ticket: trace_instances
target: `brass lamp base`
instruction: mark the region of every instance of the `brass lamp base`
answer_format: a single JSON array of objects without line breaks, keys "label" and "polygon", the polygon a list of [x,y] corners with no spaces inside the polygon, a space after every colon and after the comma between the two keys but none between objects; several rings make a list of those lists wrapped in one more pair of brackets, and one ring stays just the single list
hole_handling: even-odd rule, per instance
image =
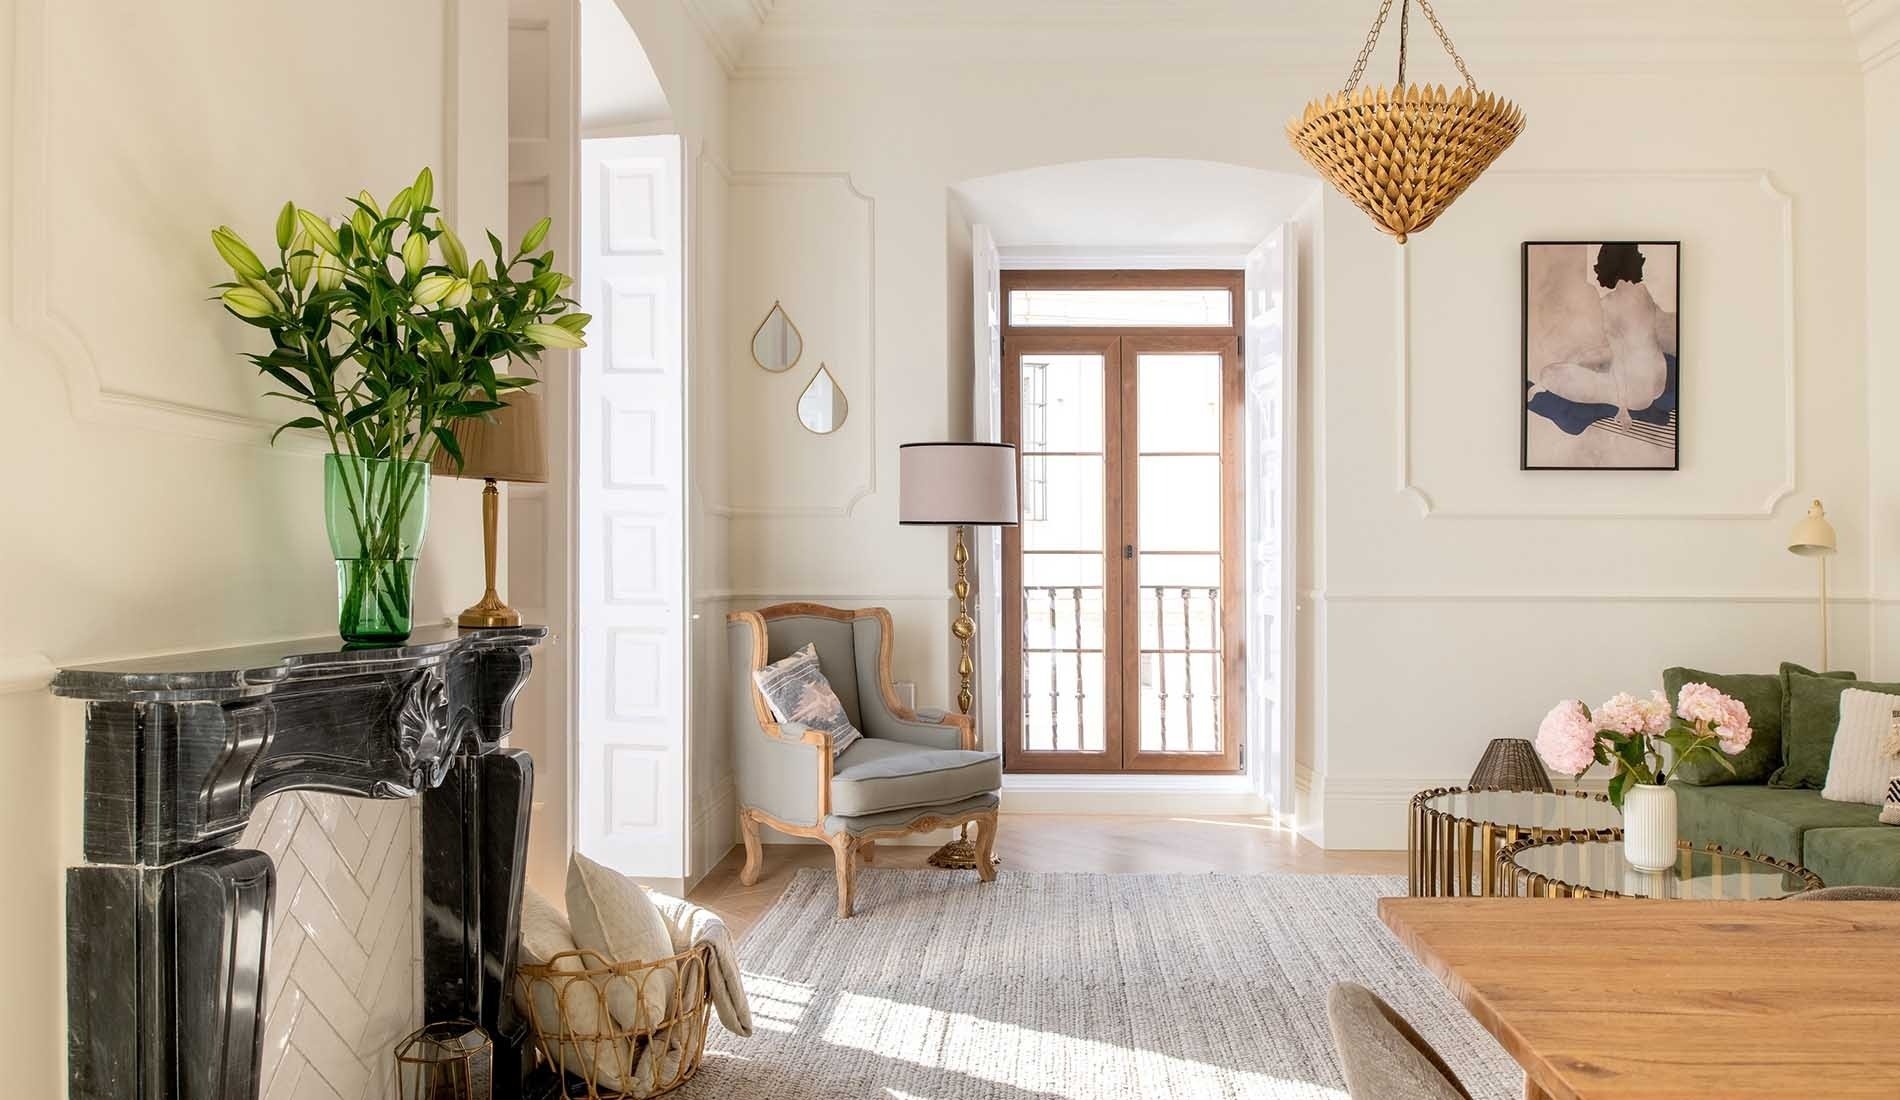
[{"label": "brass lamp base", "polygon": [[501,601],[491,588],[479,602],[460,613],[457,620],[458,627],[465,629],[496,628],[520,626],[521,620],[519,613]]},{"label": "brass lamp base", "polygon": [[934,852],[927,861],[930,866],[946,869],[969,870],[977,867],[975,846],[965,835],[947,843]]},{"label": "brass lamp base", "polygon": [[494,478],[487,478],[483,492],[483,516],[485,591],[481,600],[458,615],[457,626],[464,629],[498,628],[519,626],[521,622],[519,613],[504,603],[499,596],[495,587],[498,532],[498,487]]}]

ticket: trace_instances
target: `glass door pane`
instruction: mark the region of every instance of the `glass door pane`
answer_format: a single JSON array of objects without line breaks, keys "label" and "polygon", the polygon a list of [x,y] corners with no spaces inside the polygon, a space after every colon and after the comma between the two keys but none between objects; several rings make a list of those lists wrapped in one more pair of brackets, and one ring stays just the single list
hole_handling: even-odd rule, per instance
[{"label": "glass door pane", "polygon": [[1220,353],[1144,353],[1135,354],[1134,490],[1136,505],[1136,687],[1131,693],[1139,725],[1131,750],[1136,754],[1223,754],[1225,750],[1223,633],[1224,431],[1225,360]]},{"label": "glass door pane", "polygon": [[1021,675],[1021,746],[1026,753],[1105,753],[1109,747],[1107,720],[1109,641],[1105,603],[1108,567],[1108,462],[1105,439],[1108,357],[1101,354],[1023,354],[1017,359],[1021,478],[1020,571]]}]

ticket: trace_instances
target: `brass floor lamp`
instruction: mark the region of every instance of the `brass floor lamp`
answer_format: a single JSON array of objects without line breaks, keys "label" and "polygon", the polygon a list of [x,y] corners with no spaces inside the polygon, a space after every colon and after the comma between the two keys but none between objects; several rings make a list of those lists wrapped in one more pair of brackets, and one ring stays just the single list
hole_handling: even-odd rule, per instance
[{"label": "brass floor lamp", "polygon": [[[948,525],[956,528],[953,556],[956,574],[953,590],[958,602],[958,613],[950,628],[959,645],[957,706],[961,714],[970,714],[974,705],[972,644],[977,627],[969,612],[970,584],[968,574],[969,551],[962,534],[966,526],[1015,526],[1018,521],[1016,448],[1011,444],[942,442],[900,445],[900,523],[906,525]],[[976,867],[974,844],[969,841],[967,825],[957,839],[943,846],[928,859],[932,866],[965,869]]]}]

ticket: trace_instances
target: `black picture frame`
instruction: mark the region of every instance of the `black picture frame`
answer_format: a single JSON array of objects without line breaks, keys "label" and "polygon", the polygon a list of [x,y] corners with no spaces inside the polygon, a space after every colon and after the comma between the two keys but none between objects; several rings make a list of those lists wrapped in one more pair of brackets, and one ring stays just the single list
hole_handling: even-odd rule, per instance
[{"label": "black picture frame", "polygon": [[[1660,239],[1632,240],[1588,239],[1584,240],[1539,240],[1522,242],[1520,252],[1520,377],[1517,397],[1520,425],[1519,470],[1525,472],[1566,471],[1679,471],[1681,467],[1682,435],[1684,424],[1682,397],[1685,385],[1682,369],[1682,311],[1684,294],[1682,288],[1682,241]],[[1639,247],[1670,247],[1674,249],[1676,289],[1675,313],[1676,319],[1676,409],[1674,437],[1670,463],[1665,465],[1621,466],[1595,465],[1583,466],[1532,465],[1529,460],[1529,434],[1531,411],[1527,396],[1531,383],[1529,353],[1531,311],[1530,294],[1530,264],[1533,247],[1629,245]]]}]

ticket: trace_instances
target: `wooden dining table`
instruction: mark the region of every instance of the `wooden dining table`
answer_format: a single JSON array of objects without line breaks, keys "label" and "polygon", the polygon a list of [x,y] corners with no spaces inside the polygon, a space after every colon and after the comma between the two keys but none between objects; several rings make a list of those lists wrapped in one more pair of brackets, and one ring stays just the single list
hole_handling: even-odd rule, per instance
[{"label": "wooden dining table", "polygon": [[1636,899],[1384,898],[1379,916],[1400,942],[1449,988],[1525,1070],[1528,1100],[1661,1100],[1665,1098],[1900,1098],[1900,905],[1892,902],[1658,901]]}]

